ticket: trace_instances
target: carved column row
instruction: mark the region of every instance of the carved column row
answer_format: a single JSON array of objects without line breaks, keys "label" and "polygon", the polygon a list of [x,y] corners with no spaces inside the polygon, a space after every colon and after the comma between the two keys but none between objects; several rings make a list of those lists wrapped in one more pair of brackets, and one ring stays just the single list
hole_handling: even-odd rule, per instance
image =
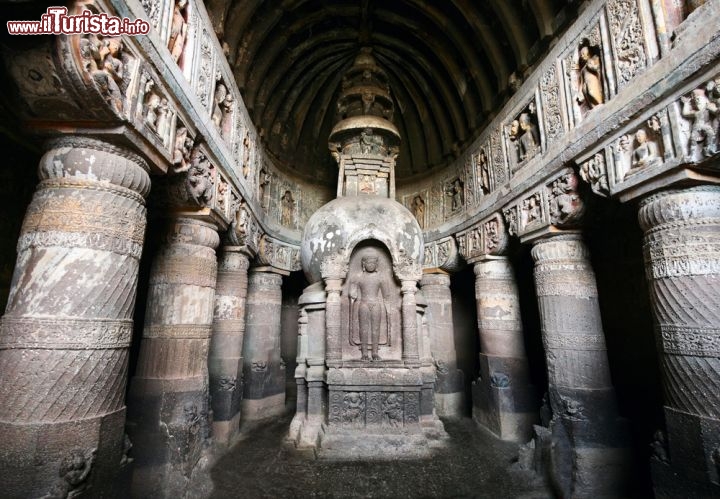
[{"label": "carved column row", "polygon": [[212,326],[217,267],[215,249],[220,242],[215,226],[190,218],[170,219],[163,243],[154,259],[149,285],[145,323],[136,373],[131,383],[128,430],[136,450],[135,470],[133,477],[133,494],[140,496],[170,497],[184,493],[210,434],[207,357]]},{"label": "carved column row", "polygon": [[144,198],[151,187],[145,162],[134,154],[105,142],[88,138],[68,137],[50,143],[39,167],[40,184],[28,209],[18,244],[18,255],[7,308],[0,327],[0,433],[4,442],[0,458],[0,479],[6,497],[66,497],[87,491],[92,496],[109,495],[120,488],[118,474],[128,461],[124,458],[125,392],[139,262],[143,246],[146,217]]},{"label": "carved column row", "polygon": [[720,186],[701,186],[682,190],[668,190],[648,197],[640,203],[639,220],[644,232],[644,255],[656,327],[656,336],[664,382],[667,449],[653,461],[653,480],[657,497],[677,497],[691,492],[699,497],[715,497],[720,495]]}]

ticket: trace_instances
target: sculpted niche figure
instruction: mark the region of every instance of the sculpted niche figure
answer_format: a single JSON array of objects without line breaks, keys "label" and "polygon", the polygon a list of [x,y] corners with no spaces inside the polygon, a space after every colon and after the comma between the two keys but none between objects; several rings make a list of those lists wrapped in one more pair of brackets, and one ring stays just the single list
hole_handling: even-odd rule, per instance
[{"label": "sculpted niche figure", "polygon": [[520,160],[530,159],[532,157],[537,153],[540,147],[540,142],[539,133],[537,127],[533,122],[529,113],[522,113],[519,117],[519,126],[523,133],[520,138]]},{"label": "sculpted niche figure", "polygon": [[692,122],[690,133],[689,147],[692,160],[698,161],[705,157],[710,156],[716,152],[715,142],[716,138],[716,133],[712,126],[711,114],[717,114],[719,110],[714,104],[709,101],[704,89],[700,88],[694,90],[690,97],[680,97],[683,104],[681,113],[684,118],[686,118]]},{"label": "sculpted niche figure", "polygon": [[386,329],[389,323],[386,302],[390,295],[389,284],[378,271],[378,256],[364,256],[361,261],[362,273],[358,280],[351,285],[350,292],[351,309],[357,310],[361,355],[361,360],[367,361],[371,360],[370,351],[374,362],[381,360],[378,352],[381,339],[381,330],[384,322]]},{"label": "sculpted niche figure", "polygon": [[579,49],[579,62],[576,68],[579,73],[578,90],[576,97],[577,103],[581,106],[585,106],[588,110],[598,106],[604,102],[604,98],[602,82],[602,69],[597,47],[591,47],[588,41],[584,40]]},{"label": "sculpted niche figure", "polygon": [[288,227],[294,227],[295,209],[295,201],[290,190],[286,190],[281,199],[281,225]]},{"label": "sculpted niche figure", "polygon": [[424,229],[424,221],[425,203],[420,195],[416,195],[413,200],[411,207],[414,216],[418,222],[421,229]]},{"label": "sculpted niche figure", "polygon": [[653,166],[659,164],[661,160],[659,156],[657,145],[648,139],[647,133],[644,129],[640,129],[636,132],[635,139],[637,145],[632,154],[632,168],[641,168],[647,166]]},{"label": "sculpted niche figure", "polygon": [[176,0],[173,12],[170,37],[168,43],[168,47],[171,53],[171,56],[174,62],[178,62],[182,54],[187,36],[188,22],[187,24],[186,15],[188,0]]}]

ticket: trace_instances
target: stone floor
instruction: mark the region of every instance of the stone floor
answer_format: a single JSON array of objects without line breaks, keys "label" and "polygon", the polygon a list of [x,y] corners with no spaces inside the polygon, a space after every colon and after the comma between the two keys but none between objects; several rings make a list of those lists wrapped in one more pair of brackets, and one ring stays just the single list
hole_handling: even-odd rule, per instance
[{"label": "stone floor", "polygon": [[481,430],[469,419],[444,423],[450,437],[447,447],[438,451],[432,459],[382,462],[333,462],[308,458],[284,447],[283,442],[290,420],[283,419],[257,429],[240,442],[214,466],[211,473],[214,484],[213,498],[241,497],[246,499],[263,498],[511,498],[539,499],[551,497],[529,474],[512,466],[517,450],[517,445],[499,441]]}]

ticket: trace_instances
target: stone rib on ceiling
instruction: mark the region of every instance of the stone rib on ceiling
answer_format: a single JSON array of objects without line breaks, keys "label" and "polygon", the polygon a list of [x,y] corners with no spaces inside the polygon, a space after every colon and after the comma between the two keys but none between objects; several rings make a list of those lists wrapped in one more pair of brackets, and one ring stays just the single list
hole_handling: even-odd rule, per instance
[{"label": "stone rib on ceiling", "polygon": [[334,164],[327,150],[327,138],[335,119],[335,102],[341,77],[363,46],[371,46],[378,62],[388,74],[396,106],[395,121],[403,140],[396,170],[398,180],[424,174],[453,160],[476,135],[488,116],[507,98],[507,79],[513,71],[521,72],[534,62],[528,59],[533,49],[553,35],[558,14],[574,0],[207,0],[206,5],[218,35],[227,45],[230,64],[256,127],[260,130],[267,148],[283,169],[330,184],[335,180]]}]

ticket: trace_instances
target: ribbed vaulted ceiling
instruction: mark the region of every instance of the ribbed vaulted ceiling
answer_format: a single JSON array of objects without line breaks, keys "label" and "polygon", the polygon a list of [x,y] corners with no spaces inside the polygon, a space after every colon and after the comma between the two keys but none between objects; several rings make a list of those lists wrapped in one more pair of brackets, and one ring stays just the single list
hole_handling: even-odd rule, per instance
[{"label": "ribbed vaulted ceiling", "polygon": [[574,14],[576,0],[205,0],[219,38],[227,44],[229,60],[245,103],[270,152],[279,160],[280,166],[330,184],[335,178],[335,167],[327,149],[327,138],[336,117],[335,101],[341,78],[363,46],[370,46],[378,63],[388,74],[396,108],[394,121],[404,138],[396,171],[398,179],[411,177],[448,163],[475,137],[488,117],[507,97],[507,82],[511,72],[522,72],[538,58],[550,37]]}]

